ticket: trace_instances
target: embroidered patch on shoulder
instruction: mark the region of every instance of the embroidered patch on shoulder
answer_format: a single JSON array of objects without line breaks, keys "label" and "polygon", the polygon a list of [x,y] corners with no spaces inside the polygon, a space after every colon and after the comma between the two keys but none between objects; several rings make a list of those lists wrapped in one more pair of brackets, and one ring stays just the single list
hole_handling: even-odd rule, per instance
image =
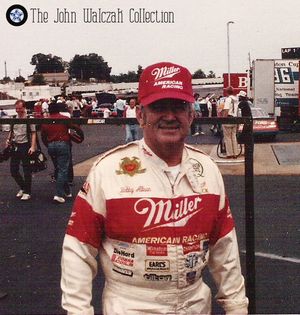
[{"label": "embroidered patch on shoulder", "polygon": [[204,170],[202,164],[197,160],[192,158],[191,160],[190,158],[190,162],[191,162],[194,173],[196,176],[197,177],[203,177],[203,174]]},{"label": "embroidered patch on shoulder", "polygon": [[130,176],[134,176],[136,174],[140,174],[145,172],[146,170],[144,167],[142,170],[141,166],[141,162],[139,158],[138,157],[134,157],[130,158],[128,157],[126,157],[122,159],[119,165],[119,170],[116,170],[116,174],[119,175],[126,174]]}]

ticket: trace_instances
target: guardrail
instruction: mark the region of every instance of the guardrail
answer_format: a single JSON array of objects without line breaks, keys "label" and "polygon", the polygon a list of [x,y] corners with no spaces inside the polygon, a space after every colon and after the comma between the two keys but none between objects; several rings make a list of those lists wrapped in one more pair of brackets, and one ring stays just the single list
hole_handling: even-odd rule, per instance
[{"label": "guardrail", "polygon": [[[245,124],[249,126],[249,130],[248,139],[245,144],[245,225],[246,247],[246,293],[249,300],[249,314],[256,314],[256,306],[255,299],[256,295],[255,288],[255,281],[256,277],[255,272],[255,229],[254,206],[254,178],[253,155],[254,151],[253,132],[253,119],[250,117],[222,118],[217,117],[205,118],[195,118],[194,121],[203,124],[214,124],[218,123],[235,124]],[[137,120],[134,118],[125,118],[116,117],[112,118],[66,118],[62,119],[42,118],[0,118],[0,124],[34,124],[38,125],[43,124],[51,124],[72,123],[82,125],[112,125],[133,124],[137,124]]]}]

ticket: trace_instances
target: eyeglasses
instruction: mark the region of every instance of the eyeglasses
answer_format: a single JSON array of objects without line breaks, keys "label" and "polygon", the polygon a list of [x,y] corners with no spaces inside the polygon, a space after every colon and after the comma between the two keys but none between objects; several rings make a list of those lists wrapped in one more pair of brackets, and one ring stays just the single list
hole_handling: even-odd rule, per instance
[{"label": "eyeglasses", "polygon": [[162,112],[168,110],[170,110],[175,113],[184,112],[189,107],[190,103],[179,99],[164,99],[153,102],[149,105],[150,109],[155,112]]}]

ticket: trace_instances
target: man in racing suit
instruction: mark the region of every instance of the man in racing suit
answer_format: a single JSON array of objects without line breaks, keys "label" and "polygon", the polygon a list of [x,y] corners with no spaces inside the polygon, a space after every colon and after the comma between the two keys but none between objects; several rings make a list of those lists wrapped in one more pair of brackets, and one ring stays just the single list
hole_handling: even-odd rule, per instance
[{"label": "man in racing suit", "polygon": [[136,116],[144,132],[144,139],[118,147],[106,153],[95,163],[77,197],[71,215],[63,245],[61,286],[63,291],[62,306],[72,315],[91,315],[95,312],[91,305],[92,293],[92,281],[97,272],[97,262],[96,258],[98,254],[105,277],[105,287],[103,293],[103,314],[109,315],[122,314],[209,314],[211,310],[211,291],[202,279],[203,269],[207,264],[218,288],[217,300],[228,314],[247,314],[248,301],[245,295],[244,280],[241,274],[237,241],[233,220],[225,193],[222,177],[216,165],[207,155],[192,147],[184,144],[184,140],[189,131],[193,118],[191,103],[194,101],[191,83],[191,75],[187,69],[181,66],[164,62],[147,67],[142,74],[139,83],[139,98],[141,106]]}]

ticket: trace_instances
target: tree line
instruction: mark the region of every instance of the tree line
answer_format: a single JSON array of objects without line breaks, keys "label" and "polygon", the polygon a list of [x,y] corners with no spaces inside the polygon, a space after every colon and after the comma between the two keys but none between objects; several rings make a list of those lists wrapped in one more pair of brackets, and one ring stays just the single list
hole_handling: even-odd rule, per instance
[{"label": "tree line", "polygon": [[[30,64],[35,66],[33,76],[32,84],[46,84],[42,74],[45,73],[58,73],[68,71],[70,78],[78,80],[78,81],[87,82],[92,79],[98,82],[111,82],[115,83],[128,82],[138,82],[140,76],[144,68],[139,64],[136,71],[129,71],[126,73],[121,73],[118,75],[112,75],[111,73],[112,67],[110,67],[103,57],[95,53],[91,53],[83,55],[76,54],[69,62],[65,61],[59,56],[48,54],[37,53],[32,56]],[[216,78],[215,72],[211,71],[207,74],[201,69],[199,69],[193,73],[193,78]],[[27,80],[20,75],[13,80],[16,82],[24,82]],[[11,81],[10,77],[3,77],[2,82],[6,82]]]}]

